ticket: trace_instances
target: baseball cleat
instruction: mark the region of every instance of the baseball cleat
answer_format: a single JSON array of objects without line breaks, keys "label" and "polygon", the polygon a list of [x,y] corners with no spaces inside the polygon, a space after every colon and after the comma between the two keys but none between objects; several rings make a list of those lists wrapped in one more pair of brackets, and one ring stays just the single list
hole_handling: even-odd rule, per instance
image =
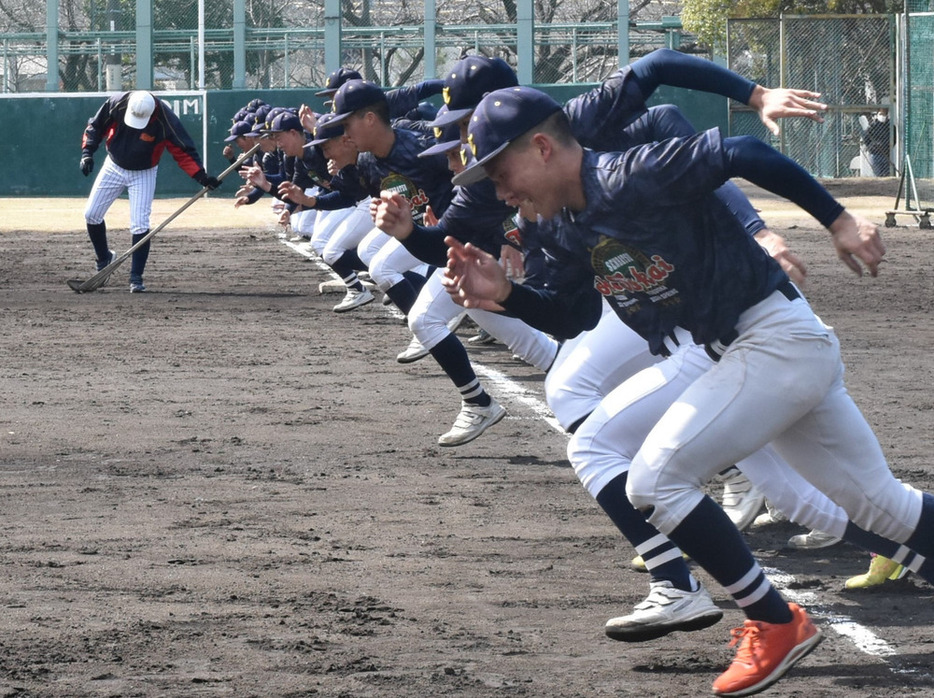
[{"label": "baseball cleat", "polygon": [[882,585],[889,580],[897,580],[906,576],[908,572],[907,568],[895,561],[873,553],[868,572],[847,579],[845,583],[845,589],[865,589]]},{"label": "baseball cleat", "polygon": [[96,267],[97,271],[101,271],[112,263],[116,258],[116,254],[113,250],[109,250],[109,257],[105,260],[96,260]]},{"label": "baseball cleat", "polygon": [[403,364],[412,363],[421,359],[428,355],[429,351],[420,342],[414,335],[407,348],[397,355],[397,362]]},{"label": "baseball cleat", "polygon": [[738,646],[735,657],[729,668],[714,681],[713,694],[720,696],[746,696],[760,692],[777,681],[798,661],[808,654],[822,639],[821,632],[815,627],[807,614],[799,605],[793,603],[788,605],[792,613],[792,622],[785,624],[772,624],[760,621],[746,620],[742,628],[733,628],[731,646]]},{"label": "baseball cleat", "polygon": [[826,548],[840,543],[841,539],[815,529],[805,534],[801,534],[793,536],[788,540],[788,547],[799,550],[814,550]]},{"label": "baseball cleat", "polygon": [[449,447],[463,445],[479,437],[482,433],[502,419],[507,412],[504,408],[491,398],[491,405],[484,407],[469,403],[463,402],[461,410],[450,431],[442,435],[438,440],[439,445]]},{"label": "baseball cleat", "polygon": [[726,475],[723,479],[722,507],[736,527],[742,531],[751,525],[763,507],[766,498],[752,484],[744,474],[734,467],[728,470]]},{"label": "baseball cleat", "polygon": [[130,293],[142,293],[148,291],[141,281],[139,282],[131,282],[129,288]]},{"label": "baseball cleat", "polygon": [[767,500],[765,501],[766,511],[755,518],[752,524],[752,528],[758,528],[775,524],[787,522],[789,521],[788,517]]},{"label": "baseball cleat", "polygon": [[359,290],[352,288],[348,288],[342,301],[333,307],[333,312],[338,313],[348,312],[349,311],[367,304],[375,300],[375,296],[366,288]]},{"label": "baseball cleat", "polygon": [[605,626],[605,634],[612,639],[627,642],[642,642],[658,638],[676,631],[692,631],[706,628],[718,622],[724,614],[715,604],[705,589],[701,586],[693,592],[676,589],[669,580],[661,580],[650,583],[650,592],[645,600],[636,605],[630,615],[610,619]]}]

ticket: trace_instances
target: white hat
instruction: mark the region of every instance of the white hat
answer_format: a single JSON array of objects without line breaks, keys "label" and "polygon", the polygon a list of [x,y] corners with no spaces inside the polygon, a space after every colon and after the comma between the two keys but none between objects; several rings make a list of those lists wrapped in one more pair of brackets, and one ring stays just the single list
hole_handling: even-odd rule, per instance
[{"label": "white hat", "polygon": [[155,101],[153,96],[147,91],[135,91],[130,93],[128,101],[127,108],[124,118],[124,123],[131,128],[140,129],[144,129],[148,123],[155,108]]}]

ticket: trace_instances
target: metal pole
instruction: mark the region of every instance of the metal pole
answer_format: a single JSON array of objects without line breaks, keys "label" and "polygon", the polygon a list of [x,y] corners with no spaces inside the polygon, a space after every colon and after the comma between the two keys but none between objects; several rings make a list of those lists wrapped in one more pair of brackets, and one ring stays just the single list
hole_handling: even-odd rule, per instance
[{"label": "metal pole", "polygon": [[46,7],[47,76],[46,91],[55,93],[59,88],[59,72],[58,19],[58,0],[46,0]]},{"label": "metal pole", "polygon": [[233,11],[233,39],[234,43],[233,52],[233,72],[232,87],[236,89],[244,89],[246,85],[246,46],[246,29],[245,8],[246,0],[234,0]]},{"label": "metal pole", "polygon": [[205,90],[205,9],[204,0],[198,0],[198,89]]},{"label": "metal pole", "polygon": [[152,90],[153,85],[153,11],[152,0],[137,0],[136,31],[136,89]]},{"label": "metal pole", "polygon": [[618,67],[621,68],[629,64],[630,58],[629,33],[629,22],[630,8],[628,0],[617,0],[618,12],[617,11],[618,19],[617,37],[618,49]]},{"label": "metal pole", "polygon": [[437,22],[435,0],[424,0],[424,79],[437,78],[436,55],[436,40]]},{"label": "metal pole", "polygon": [[532,0],[518,0],[517,5],[517,75],[519,83],[525,85],[533,84],[535,78],[534,43],[534,6]]},{"label": "metal pole", "polygon": [[325,75],[329,75],[340,67],[342,62],[341,53],[341,11],[340,0],[325,0],[324,26],[325,32],[324,41]]}]

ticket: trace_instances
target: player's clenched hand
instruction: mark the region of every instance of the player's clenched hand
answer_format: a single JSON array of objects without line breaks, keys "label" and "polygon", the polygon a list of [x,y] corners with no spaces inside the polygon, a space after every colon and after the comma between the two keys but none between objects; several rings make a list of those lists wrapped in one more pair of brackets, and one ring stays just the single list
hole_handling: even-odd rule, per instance
[{"label": "player's clenched hand", "polygon": [[449,235],[444,241],[448,246],[448,262],[442,281],[445,288],[455,302],[467,308],[476,308],[492,311],[500,311],[504,309],[500,303],[508,297],[512,289],[512,285],[502,267],[494,257],[469,243],[465,245]]},{"label": "player's clenched hand", "polygon": [[777,261],[792,281],[799,286],[803,286],[806,279],[807,270],[803,261],[789,249],[783,237],[767,229],[762,229],[753,236],[770,256]]},{"label": "player's clenched hand", "polygon": [[279,184],[278,191],[280,197],[284,199],[288,199],[294,203],[298,203],[299,195],[303,193],[303,190],[296,184],[290,181],[284,181]]},{"label": "player's clenched hand", "polygon": [[371,199],[371,213],[376,227],[391,236],[400,240],[406,239],[411,233],[413,229],[412,213],[410,202],[401,195],[388,191],[382,191],[379,199]]},{"label": "player's clenched hand", "polygon": [[89,155],[83,155],[80,161],[80,170],[84,176],[88,176],[92,172],[94,168],[94,162],[93,158]]},{"label": "player's clenched hand", "polygon": [[871,276],[875,277],[878,273],[878,266],[886,252],[880,236],[878,226],[864,218],[855,216],[844,210],[829,226],[834,246],[840,259],[851,269],[861,277],[862,273],[861,261],[868,269]]},{"label": "player's clenched hand", "polygon": [[820,93],[804,90],[781,88],[770,89],[757,85],[750,96],[748,104],[758,112],[760,119],[773,135],[779,135],[780,129],[774,119],[793,117],[806,117],[821,124],[824,120],[820,113],[827,110],[827,105],[815,100],[820,98]]}]

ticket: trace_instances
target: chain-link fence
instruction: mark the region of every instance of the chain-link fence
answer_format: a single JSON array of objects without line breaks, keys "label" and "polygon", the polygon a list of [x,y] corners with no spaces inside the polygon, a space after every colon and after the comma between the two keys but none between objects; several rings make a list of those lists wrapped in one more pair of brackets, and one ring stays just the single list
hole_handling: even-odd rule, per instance
[{"label": "chain-link fence", "polygon": [[[593,0],[553,7],[531,2],[470,5],[458,0],[438,0],[432,17],[426,17],[425,3],[402,0],[365,0],[351,5],[320,0],[294,0],[288,3],[259,0],[239,4],[230,0],[204,0],[204,35],[199,33],[198,3],[194,0],[60,0],[56,27],[49,27],[45,8],[26,0],[8,0],[14,22],[0,14],[0,88],[4,92],[57,91],[112,91],[137,86],[137,7],[152,7],[152,89],[165,90],[246,88],[267,89],[318,87],[326,80],[325,54],[336,40],[341,64],[355,68],[367,78],[385,86],[408,84],[440,73],[467,51],[501,57],[518,69],[521,61],[534,84],[598,82],[618,67],[621,38],[615,3]],[[674,16],[663,22],[639,22],[623,25],[629,54],[635,58],[661,46],[697,48]],[[58,63],[57,80],[48,78],[48,60]],[[526,60],[521,44],[530,34],[532,47]],[[51,54],[46,36],[59,36]],[[533,16],[521,18],[522,7]],[[202,35],[204,71],[201,75]]]},{"label": "chain-link fence", "polygon": [[[755,134],[794,159],[814,175],[824,177],[880,174],[872,171],[873,161],[866,134],[880,108],[894,106],[895,84],[895,17],[888,15],[853,15],[849,16],[787,16],[779,19],[731,20],[728,26],[728,61],[731,69],[765,86],[800,88],[820,92],[828,108],[822,125],[806,120],[787,120],[782,123],[781,135],[775,139],[759,124],[756,115],[747,108],[734,103],[730,105],[730,132]],[[889,146],[884,159],[888,162],[896,162]],[[891,119],[885,137],[891,145]]]},{"label": "chain-link fence", "polygon": [[934,54],[934,3],[924,2],[911,2],[912,8],[922,11],[909,13],[906,20],[908,40],[903,52],[906,69],[906,87],[903,91],[905,103],[903,132],[904,136],[904,149],[913,174],[918,180],[919,196],[924,207],[934,207],[934,133]]}]

